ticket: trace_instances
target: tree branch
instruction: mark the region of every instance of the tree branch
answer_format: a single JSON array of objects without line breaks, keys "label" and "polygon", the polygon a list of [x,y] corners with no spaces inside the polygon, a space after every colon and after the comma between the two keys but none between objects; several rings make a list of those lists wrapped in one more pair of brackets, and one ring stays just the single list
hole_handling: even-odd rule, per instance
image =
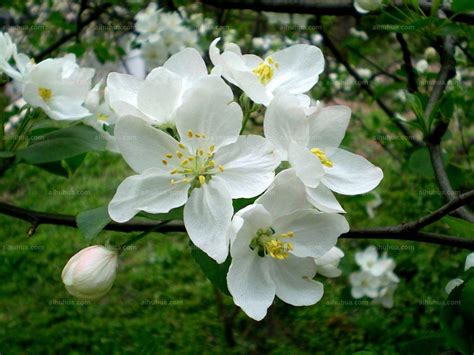
[{"label": "tree branch", "polygon": [[[474,239],[467,239],[459,237],[432,233],[420,232],[420,229],[438,220],[463,204],[469,203],[474,197],[474,192],[472,191],[455,198],[457,199],[451,202],[429,215],[414,222],[410,222],[400,225],[356,230],[352,230],[344,234],[339,238],[360,239],[388,239],[412,241],[416,241],[449,246],[474,250]],[[59,225],[77,228],[76,220],[74,216],[61,214],[55,214],[39,212],[22,208],[5,203],[0,202],[0,213],[9,216],[32,223],[37,228],[40,224]],[[112,222],[105,226],[104,230],[125,232],[148,231],[152,228],[158,226],[161,222],[149,221],[130,221],[123,224]],[[174,222],[163,226],[156,230],[156,232],[164,233],[173,232],[185,232],[185,226],[180,222]]]},{"label": "tree branch", "polygon": [[[286,13],[297,13],[319,15],[348,16],[360,17],[362,15],[356,11],[353,5],[353,0],[343,0],[333,1],[329,0],[309,1],[300,0],[300,1],[289,0],[285,1],[259,0],[260,1],[252,0],[201,0],[202,3],[220,9],[245,9],[257,11],[264,11]],[[463,23],[474,24],[474,16],[470,13],[457,15],[451,20]],[[429,16],[432,4],[428,1],[420,0],[419,5],[423,12]],[[454,14],[447,6],[442,6],[443,11],[450,17]],[[402,0],[397,0],[392,3],[397,6],[402,6],[407,3]],[[378,10],[370,13],[375,14],[379,13]]]},{"label": "tree branch", "polygon": [[405,65],[405,69],[407,73],[408,83],[408,88],[409,92],[413,93],[418,91],[417,79],[415,78],[417,77],[412,64],[411,59],[411,55],[409,50],[408,45],[403,36],[402,33],[396,33],[396,37],[399,43],[402,50],[403,58]]},{"label": "tree branch", "polygon": [[66,43],[72,39],[78,36],[81,31],[91,23],[98,19],[101,15],[107,11],[112,5],[111,3],[104,3],[96,8],[93,12],[88,18],[83,21],[79,21],[75,30],[66,34],[61,37],[55,42],[50,46],[34,56],[35,61],[40,61]]}]

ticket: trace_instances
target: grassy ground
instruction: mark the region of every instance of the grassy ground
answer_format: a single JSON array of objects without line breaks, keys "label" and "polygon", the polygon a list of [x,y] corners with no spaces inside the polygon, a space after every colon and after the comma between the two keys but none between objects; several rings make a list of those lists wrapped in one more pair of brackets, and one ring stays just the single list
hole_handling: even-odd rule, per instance
[{"label": "grassy ground", "polygon": [[[440,330],[439,317],[441,308],[436,302],[445,300],[444,285],[460,273],[467,251],[418,243],[371,241],[381,249],[393,248],[389,253],[397,262],[396,272],[402,280],[395,296],[395,306],[390,311],[368,303],[357,305],[351,302],[348,284],[348,274],[355,269],[353,254],[368,245],[369,241],[340,240],[339,246],[347,253],[341,264],[344,274],[338,279],[324,280],[325,292],[323,300],[317,306],[300,308],[286,306],[281,302],[275,302],[268,317],[262,322],[254,322],[239,311],[233,325],[236,346],[230,346],[224,335],[224,327],[213,288],[191,258],[186,235],[152,235],[137,243],[134,250],[123,253],[116,282],[110,294],[99,302],[87,303],[74,300],[63,288],[60,276],[63,266],[74,253],[87,245],[78,230],[53,226],[41,226],[33,237],[29,239],[25,235],[29,224],[0,215],[1,236],[0,264],[0,354],[39,353],[216,353],[351,353],[362,350],[373,351],[380,355],[399,352],[403,343]],[[130,171],[118,156],[91,154],[75,175],[68,179],[55,176],[31,166],[17,166],[0,180],[1,200],[37,210],[74,214],[106,204],[112,196],[117,185]],[[364,198],[342,198],[352,227],[385,225],[416,218],[442,204],[440,193],[425,193],[437,190],[432,180],[409,172],[404,166],[398,167],[375,145],[361,148],[351,142],[352,149],[370,154],[370,159],[383,167],[385,178],[378,190],[384,200],[374,219],[369,219],[364,208]],[[104,242],[109,238],[127,238],[123,234],[106,232],[95,241]],[[235,312],[231,300],[224,296],[224,311],[228,314]],[[433,230],[446,231],[445,226],[440,225]],[[434,304],[424,306],[425,300],[432,300]]]}]

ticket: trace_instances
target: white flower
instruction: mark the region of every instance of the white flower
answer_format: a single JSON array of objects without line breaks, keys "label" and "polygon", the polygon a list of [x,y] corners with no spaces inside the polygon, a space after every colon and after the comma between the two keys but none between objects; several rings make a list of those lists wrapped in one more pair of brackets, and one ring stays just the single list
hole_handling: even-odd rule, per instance
[{"label": "white flower", "polygon": [[305,198],[305,187],[291,170],[285,170],[277,176],[271,188],[256,200],[254,204],[239,211],[233,218],[233,231],[231,247],[232,262],[227,275],[228,288],[235,302],[247,315],[256,320],[263,319],[275,296],[285,302],[295,306],[312,305],[319,301],[323,294],[323,284],[313,280],[317,266],[313,259],[321,257],[335,245],[339,235],[348,231],[349,227],[344,217],[337,214],[321,213],[309,208]]},{"label": "white flower", "polygon": [[62,280],[68,292],[73,296],[84,299],[97,299],[103,297],[111,289],[116,275],[117,263],[117,253],[99,245],[95,245],[84,249],[75,254],[67,263],[62,272]]},{"label": "white flower", "polygon": [[429,66],[428,62],[424,59],[422,59],[418,61],[415,66],[416,70],[420,73],[424,73],[428,68]]},{"label": "white flower", "polygon": [[351,292],[352,297],[358,299],[367,296],[371,298],[377,298],[379,295],[379,289],[381,285],[381,279],[373,275],[367,271],[358,271],[350,274]]},{"label": "white flower", "polygon": [[382,7],[383,5],[383,0],[354,0],[354,6],[357,11],[362,14],[365,14],[371,11],[375,11]]},{"label": "white flower", "polygon": [[392,308],[393,306],[393,299],[394,293],[398,286],[398,284],[396,283],[390,283],[390,284],[382,288],[379,292],[379,293],[378,297],[374,299],[374,303],[378,303],[382,304],[383,307],[388,308]]},{"label": "white flower", "polygon": [[141,47],[141,54],[145,62],[146,68],[150,71],[155,68],[163,64],[169,57],[167,48],[164,41],[161,37],[159,37],[152,40],[144,42]]},{"label": "white flower", "polygon": [[150,72],[144,81],[131,75],[115,73],[110,73],[107,80],[110,104],[113,110],[121,117],[131,115],[138,117],[152,124],[159,125],[174,126],[176,109],[183,103],[185,93],[199,80],[208,76],[206,65],[198,52],[192,48],[187,48],[167,59],[163,66],[155,69]]},{"label": "white flower", "polygon": [[365,251],[356,253],[355,256],[356,263],[361,267],[363,271],[369,272],[375,276],[380,276],[388,271],[393,269],[395,266],[393,259],[387,257],[386,253],[379,259],[377,250],[376,250],[375,246],[368,246]]},{"label": "white flower", "polygon": [[377,191],[373,191],[369,194],[374,197],[372,199],[366,203],[365,208],[369,218],[374,218],[375,216],[375,212],[374,210],[378,208],[382,203],[382,199]]},{"label": "white flower", "polygon": [[159,29],[159,10],[157,10],[157,4],[153,2],[148,5],[148,7],[144,10],[140,11],[135,17],[136,22],[135,25],[135,30],[139,33],[143,35],[151,34],[157,32]]},{"label": "white flower", "polygon": [[233,43],[227,44],[223,53],[216,47],[219,37],[211,43],[209,50],[211,60],[215,67],[213,73],[220,74],[227,80],[241,89],[256,103],[268,105],[277,93],[301,94],[308,91],[317,83],[319,75],[324,70],[324,60],[322,52],[315,46],[300,44],[278,51],[263,59],[255,55],[248,54],[242,55],[240,47]]},{"label": "white flower", "polygon": [[21,75],[10,63],[10,61],[13,57],[17,51],[16,46],[12,41],[10,35],[7,33],[0,32],[0,72],[4,72],[7,75],[16,80],[21,80]]},{"label": "white flower", "polygon": [[92,114],[92,116],[86,118],[84,122],[96,129],[107,142],[106,148],[110,151],[115,152],[119,152],[114,138],[109,131],[110,127],[114,125],[117,119],[117,116],[110,106],[107,89],[103,87],[105,82],[101,81],[90,91],[86,97],[84,105]]},{"label": "white flower", "polygon": [[80,68],[76,63],[75,57],[72,53],[61,58],[53,59],[47,59],[34,66],[23,78],[23,96],[26,102],[34,107],[38,107],[44,110],[49,117],[56,120],[74,120],[81,119],[91,114],[83,105],[85,99],[91,87],[91,80],[94,74],[94,69],[90,68]]},{"label": "white flower", "polygon": [[368,79],[372,74],[371,70],[366,68],[357,68],[356,71],[359,75],[361,77],[365,79]]},{"label": "white flower", "polygon": [[234,102],[232,90],[220,77],[210,76],[200,80],[186,95],[186,101],[176,111],[176,127],[180,137],[180,142],[160,130],[148,125],[139,118],[125,117],[118,120],[114,132],[121,153],[126,161],[138,174],[125,179],[119,186],[115,195],[109,206],[109,213],[113,220],[123,222],[129,220],[140,211],[152,213],[165,213],[184,204],[184,222],[188,233],[193,243],[217,261],[222,262],[227,258],[229,241],[224,233],[229,226],[233,212],[232,199],[239,198],[251,198],[263,192],[272,183],[274,176],[274,170],[280,162],[272,147],[266,139],[260,136],[239,136],[242,120],[242,112],[238,104]]},{"label": "white flower", "polygon": [[[464,283],[464,281],[463,280],[459,278],[455,278],[455,279],[450,280],[447,284],[445,288],[446,294],[450,294],[454,288]],[[474,267],[474,253],[470,253],[466,258],[465,264],[464,271],[466,271],[473,267]]]},{"label": "white flower", "polygon": [[347,106],[337,106],[319,107],[322,105],[310,106],[309,98],[304,96],[280,95],[272,101],[265,114],[264,127],[265,135],[280,152],[283,160],[288,161],[298,176],[305,183],[309,201],[317,208],[326,212],[345,212],[342,208],[331,191],[346,195],[354,195],[368,192],[376,187],[380,182],[383,176],[382,170],[372,164],[363,157],[338,148],[348,127],[351,111]]},{"label": "white flower", "polygon": [[437,53],[435,49],[436,48],[431,47],[427,47],[424,52],[424,55],[426,59],[434,58],[435,57]]},{"label": "white flower", "polygon": [[333,247],[326,253],[322,256],[315,259],[315,261],[317,268],[316,273],[326,277],[333,278],[340,276],[342,272],[338,267],[339,263],[341,259],[344,255],[343,251],[337,247]]}]

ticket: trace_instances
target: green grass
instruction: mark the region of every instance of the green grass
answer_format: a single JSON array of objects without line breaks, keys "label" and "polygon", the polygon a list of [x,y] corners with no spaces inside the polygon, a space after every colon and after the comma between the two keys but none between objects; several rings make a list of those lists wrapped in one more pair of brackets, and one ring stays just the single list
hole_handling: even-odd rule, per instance
[{"label": "green grass", "polygon": [[[229,346],[224,335],[224,324],[218,308],[213,288],[191,257],[187,237],[183,234],[167,235],[153,234],[134,244],[135,249],[122,253],[117,279],[111,292],[100,301],[86,304],[76,301],[65,291],[60,276],[62,268],[72,255],[87,245],[78,230],[65,227],[41,225],[32,238],[25,237],[30,224],[0,215],[1,234],[0,263],[0,353],[10,354],[27,353],[131,353],[136,354],[177,353],[321,353],[351,353],[362,350],[369,350],[379,354],[397,353],[403,343],[433,332],[440,332],[439,320],[441,307],[420,305],[423,300],[445,300],[444,285],[461,272],[467,251],[425,244],[391,241],[369,241],[341,240],[338,245],[347,253],[341,264],[344,275],[337,279],[324,280],[325,294],[321,303],[311,307],[290,307],[277,300],[264,321],[255,323],[239,310],[233,325],[236,346]],[[20,165],[9,171],[0,181],[1,200],[21,206],[43,211],[73,214],[107,204],[121,180],[132,172],[120,158],[111,154],[90,154],[75,175],[67,179],[52,175],[35,167]],[[397,169],[377,147],[371,146],[361,150],[384,169],[385,178],[378,189],[384,201],[374,219],[369,219],[364,209],[364,200],[360,197],[345,197],[341,199],[352,227],[386,225],[416,218],[442,204],[441,196],[419,194],[420,189],[435,189],[434,181]],[[390,311],[371,304],[360,306],[344,304],[351,300],[348,284],[348,274],[355,269],[354,252],[372,243],[384,249],[392,245],[401,249],[387,251],[397,262],[396,272],[402,280],[395,294],[395,306]],[[103,232],[93,243],[105,243],[107,239],[125,241],[129,236],[121,233]],[[228,315],[235,309],[230,298],[224,295],[224,309]],[[445,226],[440,225],[433,230],[446,231]]]}]

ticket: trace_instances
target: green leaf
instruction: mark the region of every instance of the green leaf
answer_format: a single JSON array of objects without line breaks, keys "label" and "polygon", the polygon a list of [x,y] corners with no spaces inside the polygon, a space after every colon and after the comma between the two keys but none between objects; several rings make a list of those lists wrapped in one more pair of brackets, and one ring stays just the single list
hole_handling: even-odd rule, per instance
[{"label": "green leaf", "polygon": [[456,13],[463,12],[474,11],[474,2],[471,0],[453,0],[451,7],[454,12]]},{"label": "green leaf", "polygon": [[439,354],[440,350],[444,350],[444,346],[446,342],[444,337],[439,334],[434,333],[419,338],[417,339],[406,342],[400,344],[400,353],[407,354],[414,354],[418,353],[421,348],[424,354]]},{"label": "green leaf", "polygon": [[461,308],[462,316],[472,325],[474,325],[474,278],[472,278],[463,284],[463,289],[461,293]]},{"label": "green leaf", "polygon": [[426,178],[434,178],[434,172],[433,168],[431,164],[430,156],[428,150],[425,148],[421,148],[416,150],[411,154],[408,162],[408,166],[411,171],[415,174],[421,175]]},{"label": "green leaf", "polygon": [[0,158],[9,158],[15,156],[15,153],[14,152],[6,151],[0,151]]},{"label": "green leaf", "polygon": [[143,211],[138,214],[138,216],[144,217],[150,219],[161,221],[182,220],[183,220],[183,218],[184,206],[180,206],[182,207],[175,208],[168,212],[169,213],[150,214],[152,213],[143,212]]},{"label": "green leaf", "polygon": [[474,236],[474,224],[471,223],[462,219],[449,216],[446,216],[441,219],[441,221],[449,225],[450,230],[450,234],[459,236],[464,237],[470,237]]},{"label": "green leaf", "polygon": [[200,267],[203,272],[210,281],[216,287],[221,291],[226,294],[230,296],[227,286],[227,280],[226,276],[230,265],[231,259],[229,256],[223,264],[219,264],[207,255],[207,254],[190,242],[191,253],[194,259]]},{"label": "green leaf", "polygon": [[111,220],[109,215],[107,206],[103,206],[90,210],[79,213],[76,217],[76,222],[78,227],[80,231],[85,237],[89,244],[95,236],[96,237]]},{"label": "green leaf", "polygon": [[17,158],[21,161],[32,164],[39,164],[53,162],[75,157],[84,153],[95,150],[99,151],[104,149],[106,143],[97,131],[91,127],[83,125],[77,125],[70,127],[57,130],[45,134],[43,139],[34,142],[24,149],[17,151]]}]

